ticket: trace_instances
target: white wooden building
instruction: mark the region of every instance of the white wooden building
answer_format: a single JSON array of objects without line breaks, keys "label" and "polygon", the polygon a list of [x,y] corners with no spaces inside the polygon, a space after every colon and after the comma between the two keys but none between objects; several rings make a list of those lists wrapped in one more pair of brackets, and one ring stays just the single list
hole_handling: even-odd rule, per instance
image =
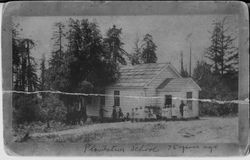
[{"label": "white wooden building", "polygon": [[[154,106],[162,108],[171,108],[172,112],[175,113],[178,118],[181,117],[180,113],[179,108],[181,101],[179,98],[184,98],[183,102],[188,105],[188,111],[190,117],[199,117],[199,110],[198,101],[190,101],[185,99],[189,98],[193,98],[198,99],[199,95],[200,87],[190,78],[182,78],[178,72],[171,63],[152,63],[150,64],[143,64],[123,67],[120,71],[120,76],[119,80],[115,83],[107,87],[105,91],[106,96],[102,103],[106,111],[104,113],[104,117],[111,117],[112,115],[113,106],[119,106],[124,114],[128,113],[131,115],[132,109],[139,108],[143,108],[146,106]],[[100,99],[93,98],[92,101],[94,105],[92,104],[87,107],[87,114],[93,116],[98,115],[100,106]]]}]

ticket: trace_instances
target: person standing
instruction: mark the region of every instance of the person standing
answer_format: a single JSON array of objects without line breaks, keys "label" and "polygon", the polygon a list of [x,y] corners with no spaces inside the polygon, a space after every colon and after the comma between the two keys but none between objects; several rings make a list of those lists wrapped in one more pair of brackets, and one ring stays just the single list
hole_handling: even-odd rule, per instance
[{"label": "person standing", "polygon": [[181,103],[179,107],[180,108],[181,118],[183,118],[183,110],[185,105],[183,101],[181,101]]},{"label": "person standing", "polygon": [[125,118],[125,121],[129,121],[130,117],[130,115],[127,111]]},{"label": "person standing", "polygon": [[116,107],[114,104],[113,108],[112,117],[113,121],[116,121],[117,120],[117,116]]},{"label": "person standing", "polygon": [[121,107],[120,108],[119,106],[118,115],[119,120],[123,121],[124,119],[123,120],[124,116],[124,115],[122,111]]}]

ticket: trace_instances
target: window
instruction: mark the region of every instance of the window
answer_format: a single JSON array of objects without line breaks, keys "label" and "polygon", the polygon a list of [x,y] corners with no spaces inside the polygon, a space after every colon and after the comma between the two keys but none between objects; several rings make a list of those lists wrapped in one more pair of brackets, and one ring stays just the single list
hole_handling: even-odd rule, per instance
[{"label": "window", "polygon": [[172,102],[172,95],[165,95],[165,107],[170,108],[171,108]]},{"label": "window", "polygon": [[[192,110],[192,100],[187,100],[187,104],[190,110]],[[192,92],[187,92],[187,96],[186,94],[187,99],[192,99]]]},{"label": "window", "polygon": [[192,92],[187,92],[187,99],[192,99]]},{"label": "window", "polygon": [[114,106],[120,106],[120,96],[119,98],[120,94],[120,91],[114,91]]}]

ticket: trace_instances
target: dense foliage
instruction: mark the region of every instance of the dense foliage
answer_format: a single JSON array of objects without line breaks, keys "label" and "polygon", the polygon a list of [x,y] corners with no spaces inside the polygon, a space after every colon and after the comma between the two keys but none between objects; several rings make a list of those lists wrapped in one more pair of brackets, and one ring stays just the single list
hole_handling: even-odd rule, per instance
[{"label": "dense foliage", "polygon": [[[218,21],[213,24],[214,28],[210,38],[211,44],[206,50],[205,54],[209,62],[202,61],[198,61],[196,66],[194,70],[193,77],[202,89],[200,93],[200,99],[214,99],[224,101],[228,101],[238,99],[237,95],[238,91],[238,55],[235,39],[229,29],[230,29],[226,22],[225,17],[222,21]],[[222,115],[237,114],[238,110],[238,105],[236,104],[201,103],[201,108],[200,110],[202,115],[210,115],[217,116]]]},{"label": "dense foliage", "polygon": [[157,58],[156,51],[157,47],[153,40],[153,39],[152,35],[148,34],[146,34],[140,42],[140,38],[137,36],[135,40],[134,45],[133,52],[129,55],[128,56],[132,65],[142,64],[151,63],[155,63],[157,62]]},{"label": "dense foliage", "polygon": [[[36,72],[36,63],[34,59],[31,55],[31,50],[35,45],[34,41],[30,39],[26,38],[22,38],[20,35],[20,29],[18,25],[14,25],[12,31],[12,42],[13,48],[12,46],[13,58],[12,68],[13,74],[13,89],[19,91],[27,91],[31,92],[36,90],[38,87],[38,78]],[[13,120],[15,123],[19,123],[28,122],[36,120],[39,116],[38,117],[39,112],[37,108],[33,106],[37,106],[37,95],[30,95],[20,94],[14,93],[13,96],[14,101],[13,102]]]},{"label": "dense foliage", "polygon": [[[103,92],[103,88],[107,85],[115,81],[119,76],[119,64],[126,64],[126,61],[124,57],[126,53],[122,48],[123,43],[121,40],[121,29],[118,29],[114,26],[108,30],[105,39],[101,34],[97,24],[86,19],[74,19],[70,18],[64,25],[61,21],[54,24],[52,39],[54,43],[52,53],[47,66],[45,57],[41,58],[40,71],[40,77],[38,80],[34,60],[30,53],[35,44],[31,39],[22,39],[18,37],[19,33],[17,29],[13,27],[13,79],[14,89],[22,91],[51,90],[57,90],[66,92],[99,93]],[[29,122],[36,120],[46,121],[49,127],[49,121],[54,120],[62,121],[67,123],[76,122],[75,117],[80,114],[85,116],[84,120],[86,120],[86,109],[85,105],[87,97],[81,96],[60,95],[54,96],[50,94],[41,93],[27,96],[33,99],[26,98],[26,96],[18,94],[13,96],[15,109],[14,114],[16,124],[17,123]],[[27,116],[32,112],[32,117]],[[82,107],[78,108],[80,103]],[[60,114],[60,117],[54,116]]]},{"label": "dense foliage", "polygon": [[156,51],[157,46],[156,45],[153,41],[153,39],[152,35],[148,34],[146,34],[143,39],[142,46],[142,48],[141,59],[143,63],[156,63],[157,60]]}]

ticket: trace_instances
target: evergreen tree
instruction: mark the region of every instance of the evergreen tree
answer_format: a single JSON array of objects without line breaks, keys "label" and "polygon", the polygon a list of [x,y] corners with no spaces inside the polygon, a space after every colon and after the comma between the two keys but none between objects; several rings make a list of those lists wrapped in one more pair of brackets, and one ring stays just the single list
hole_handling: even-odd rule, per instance
[{"label": "evergreen tree", "polygon": [[134,51],[130,56],[130,58],[129,56],[132,65],[140,64],[141,50],[140,41],[138,37],[137,37],[135,41]]},{"label": "evergreen tree", "polygon": [[237,66],[238,64],[238,53],[237,49],[234,45],[235,37],[234,38],[231,32],[230,34],[230,29],[226,23],[226,19],[225,17],[222,21],[218,21],[214,23],[213,24],[214,28],[210,39],[211,40],[211,44],[208,49],[207,47],[206,53],[206,57],[212,61],[213,74],[214,73],[220,75],[223,77],[224,75],[230,73],[237,72],[238,68]]},{"label": "evergreen tree", "polygon": [[[71,75],[72,85],[76,85],[76,89],[80,83],[85,80],[91,82],[95,86],[101,86],[104,84],[114,80],[117,77],[112,76],[108,77],[103,75],[102,71],[107,69],[107,73],[111,72],[111,73],[117,69],[115,65],[110,61],[107,50],[104,45],[104,41],[96,23],[87,21],[89,19],[75,20],[71,19],[69,25],[70,31],[70,35],[68,35],[68,39],[71,44],[68,46],[71,46],[71,53],[69,53],[69,58],[72,59],[69,65],[70,73]],[[102,66],[105,64],[106,68]]]},{"label": "evergreen tree", "polygon": [[54,41],[52,54],[52,58],[50,60],[51,62],[49,63],[54,63],[56,64],[52,66],[55,66],[56,68],[60,68],[60,64],[61,66],[63,62],[64,51],[63,53],[63,40],[65,37],[66,36],[65,31],[65,25],[61,22],[56,22],[53,27],[54,27],[54,29],[53,34],[51,39]]},{"label": "evergreen tree", "polygon": [[[62,65],[57,68],[57,72],[54,72],[55,64],[50,62],[49,65],[49,71],[51,86],[54,90],[58,90],[68,92],[80,92],[82,93],[99,92],[108,84],[115,81],[119,77],[118,71],[118,67],[117,63],[110,59],[109,52],[98,27],[96,23],[91,22],[87,19],[74,19],[70,18],[67,25],[68,30],[66,38],[68,47],[63,57]],[[82,101],[82,96],[77,96],[61,95],[61,98],[67,108],[67,121],[73,123],[75,117],[81,117],[86,120],[86,100]],[[81,112],[77,112],[77,106],[81,106],[80,111]],[[85,100],[88,97],[84,97]]]},{"label": "evergreen tree", "polygon": [[123,65],[126,65],[127,63],[125,57],[126,56],[128,56],[127,52],[121,47],[125,44],[121,41],[122,28],[116,28],[116,27],[114,24],[113,27],[108,29],[106,36],[107,36],[104,40],[104,41],[107,45],[108,49],[110,53],[110,57],[113,61],[117,63],[118,62]]},{"label": "evergreen tree", "polygon": [[15,90],[21,90],[21,54],[22,56],[20,49],[20,42],[21,40],[19,36],[19,29],[18,24],[16,25],[13,24],[12,29],[12,51],[13,57],[12,55],[12,60],[13,82],[13,86]]},{"label": "evergreen tree", "polygon": [[[32,55],[31,54],[31,50],[35,45],[35,44],[32,39],[24,38],[22,38],[20,32],[22,30],[17,27],[20,25],[16,24],[18,25],[13,25],[12,32],[12,36],[13,66],[13,89],[19,91],[26,91],[31,92],[36,90],[38,86],[38,78],[36,72],[36,63]],[[39,112],[38,107],[36,107],[38,101],[37,96],[38,95],[30,95],[18,93],[14,93],[13,96],[13,117],[14,125],[20,123],[26,122],[30,122],[36,120],[39,116]]]},{"label": "evergreen tree", "polygon": [[22,30],[17,27],[20,25],[16,24],[18,25],[13,25],[12,34],[12,39],[13,63],[13,85],[15,90],[28,91],[34,91],[37,89],[38,85],[38,79],[36,73],[36,63],[32,55],[31,54],[31,50],[35,45],[34,41],[30,39],[26,38],[22,38],[20,35],[20,30]]},{"label": "evergreen tree", "polygon": [[45,64],[46,58],[45,60],[45,55],[43,54],[41,61],[40,69],[41,71],[40,80],[41,90],[44,90],[45,86],[45,73],[46,67],[45,69]]},{"label": "evergreen tree", "polygon": [[[30,51],[35,45],[33,41],[34,40],[28,39],[23,39],[21,43],[21,44],[24,48],[25,51],[22,58],[24,62],[24,64],[22,68],[22,75],[24,79],[23,80],[23,81],[27,80],[27,87],[28,91],[35,91],[37,89],[38,85],[38,78],[36,73],[36,69],[35,68],[36,64],[33,57],[31,55]],[[26,75],[26,79],[25,77]]]},{"label": "evergreen tree", "polygon": [[58,54],[59,58],[60,57],[62,56],[63,48],[63,40],[66,34],[65,33],[64,28],[65,30],[65,25],[62,23],[60,22],[58,22],[54,24],[54,28],[53,35],[51,39],[54,40],[54,46],[53,44],[54,49],[53,53],[56,54]]},{"label": "evergreen tree", "polygon": [[155,52],[157,47],[153,41],[153,39],[152,35],[148,34],[146,34],[143,39],[141,59],[143,63],[156,63],[157,59],[156,52]]}]

